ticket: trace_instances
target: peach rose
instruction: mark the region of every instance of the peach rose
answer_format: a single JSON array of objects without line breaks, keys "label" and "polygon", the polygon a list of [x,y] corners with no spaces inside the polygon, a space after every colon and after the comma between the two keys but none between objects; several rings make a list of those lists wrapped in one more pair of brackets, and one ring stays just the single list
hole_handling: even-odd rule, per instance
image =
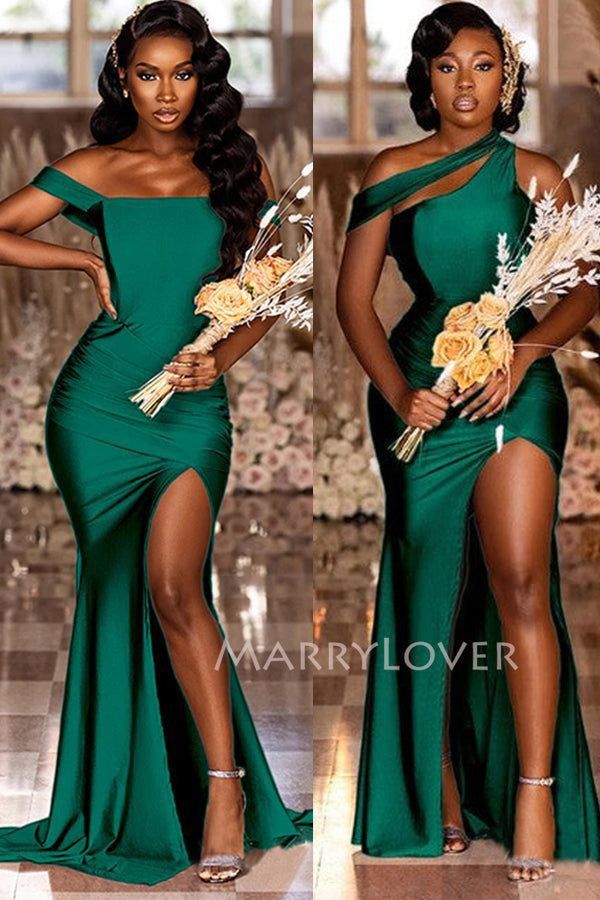
[{"label": "peach rose", "polygon": [[258,296],[268,292],[273,285],[273,281],[271,280],[270,273],[260,266],[257,261],[253,260],[247,266],[244,273],[243,280],[245,287],[252,291],[255,296]]},{"label": "peach rose", "polygon": [[444,329],[451,331],[473,331],[478,322],[474,310],[475,304],[471,301],[470,301],[451,307],[444,320]]},{"label": "peach rose", "polygon": [[213,282],[203,287],[195,299],[196,313],[205,313],[220,322],[227,325],[234,325],[251,312],[253,304],[252,296],[249,292],[240,287],[235,279],[225,279],[218,282]]},{"label": "peach rose", "polygon": [[495,369],[501,368],[506,370],[509,366],[514,356],[514,348],[511,333],[505,328],[491,334],[487,342],[486,349],[489,357]]},{"label": "peach rose", "polygon": [[266,256],[258,260],[252,260],[247,266],[244,272],[243,279],[244,284],[253,291],[255,295],[260,295],[265,293],[275,286],[282,276],[291,266],[293,261],[282,257],[270,257]]},{"label": "peach rose", "polygon": [[477,318],[477,323],[487,328],[496,329],[502,326],[506,320],[510,312],[510,305],[506,299],[497,296],[490,292],[487,292],[482,294],[479,300],[474,307],[474,312]]},{"label": "peach rose", "polygon": [[492,372],[494,367],[487,353],[483,350],[479,350],[476,354],[455,367],[452,372],[452,376],[462,391],[475,383],[484,383]]},{"label": "peach rose", "polygon": [[470,331],[460,331],[442,331],[436,337],[433,347],[433,356],[430,365],[444,367],[450,362],[456,360],[464,360],[481,350],[481,340]]}]

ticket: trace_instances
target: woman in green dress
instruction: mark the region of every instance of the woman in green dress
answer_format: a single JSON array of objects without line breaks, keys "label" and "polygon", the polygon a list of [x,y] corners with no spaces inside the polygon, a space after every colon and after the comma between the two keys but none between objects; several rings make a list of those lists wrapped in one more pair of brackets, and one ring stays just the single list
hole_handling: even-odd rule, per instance
[{"label": "woman in green dress", "polygon": [[[193,298],[202,282],[230,276],[252,239],[260,212],[274,202],[272,181],[251,137],[237,124],[243,98],[226,80],[231,60],[198,11],[186,3],[160,0],[127,19],[109,52],[98,83],[102,101],[91,117],[94,144],[45,166],[29,184],[0,203],[0,263],[35,268],[81,270],[93,279],[101,310],[78,340],[53,385],[46,416],[46,448],[54,477],[71,519],[77,543],[77,599],[66,681],[57,762],[49,816],[23,826],[0,828],[0,860],[64,865],[121,882],[153,884],[166,880],[199,859],[198,876],[218,884],[243,872],[243,849],[291,845],[310,838],[310,812],[295,812],[284,807],[261,747],[232,662],[218,665],[223,639],[211,593],[211,560],[215,524],[229,472],[232,432],[223,373],[264,335],[274,320],[258,322],[232,333],[207,356],[179,352],[209,320],[194,314]],[[25,235],[60,213],[98,237],[103,254],[49,244]],[[128,397],[169,360],[176,393],[154,419],[147,418]]]},{"label": "woman in green dress", "polygon": [[[353,203],[338,285],[338,314],[349,343],[369,377],[368,404],[371,432],[386,492],[386,518],[372,640],[378,647],[370,656],[353,838],[367,854],[379,856],[430,856],[467,850],[471,838],[492,837],[513,850],[507,873],[511,880],[533,881],[551,875],[553,859],[600,859],[600,816],[581,713],[573,654],[562,608],[555,528],[558,518],[557,487],[567,435],[568,403],[562,379],[547,345],[561,346],[583,328],[597,310],[597,288],[582,283],[538,322],[527,307],[508,320],[516,351],[508,373],[496,372],[482,385],[446,400],[431,390],[440,370],[431,366],[433,341],[451,307],[492,289],[495,280],[497,234],[504,231],[513,246],[534,215],[527,191],[535,175],[537,198],[561,182],[561,169],[551,158],[517,147],[499,132],[517,130],[524,101],[524,68],[514,44],[482,9],[471,3],[447,3],[423,19],[415,32],[407,77],[411,107],[420,126],[434,134],[412,144],[387,148],[373,159]],[[416,298],[387,339],[372,302],[386,254],[392,255]],[[389,447],[408,424],[426,429],[423,443],[410,463],[398,462]],[[558,206],[573,198],[567,181],[558,190]],[[442,653],[455,657],[465,641],[466,649],[451,669]],[[503,425],[504,444],[497,440],[497,426]]]}]

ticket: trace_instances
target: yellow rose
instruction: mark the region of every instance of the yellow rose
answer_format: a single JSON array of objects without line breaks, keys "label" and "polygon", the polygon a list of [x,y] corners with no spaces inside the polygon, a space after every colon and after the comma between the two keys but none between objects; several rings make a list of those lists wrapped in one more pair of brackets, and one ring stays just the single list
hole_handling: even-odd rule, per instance
[{"label": "yellow rose", "polygon": [[258,264],[268,272],[272,274],[274,281],[278,281],[281,277],[293,265],[293,260],[282,257],[272,256],[270,257],[266,256],[258,261]]},{"label": "yellow rose", "polygon": [[471,300],[451,308],[444,319],[444,329],[451,331],[473,331],[477,324],[477,318],[474,312],[474,304]]},{"label": "yellow rose", "polygon": [[455,367],[452,372],[452,376],[462,391],[475,383],[484,383],[494,369],[494,366],[484,349],[479,351],[460,364]]},{"label": "yellow rose", "polygon": [[251,312],[253,305],[252,295],[247,291],[240,287],[236,280],[230,278],[217,282],[213,282],[203,287],[195,299],[196,313],[205,313],[220,322],[227,325],[234,325]]},{"label": "yellow rose", "polygon": [[482,294],[479,300],[474,307],[474,312],[477,318],[477,323],[487,328],[496,329],[502,326],[506,320],[510,312],[510,304],[503,298],[497,296],[489,292]]},{"label": "yellow rose", "polygon": [[273,256],[275,257],[264,257],[258,260],[252,260],[246,267],[243,277],[244,284],[251,289],[255,295],[261,295],[267,292],[277,284],[281,277],[292,265],[293,261],[286,258]]},{"label": "yellow rose", "polygon": [[473,382],[469,379],[465,365],[456,365],[452,372],[452,377],[460,390],[464,390],[469,387],[470,387]]},{"label": "yellow rose", "polygon": [[432,366],[445,366],[450,362],[454,360],[460,360],[461,362],[481,349],[481,340],[471,332],[467,331],[442,331],[436,337],[433,347],[433,356],[431,362]]},{"label": "yellow rose", "polygon": [[487,342],[486,349],[495,370],[499,368],[506,369],[509,367],[514,355],[514,348],[511,333],[505,328],[491,334]]},{"label": "yellow rose", "polygon": [[243,278],[244,285],[253,291],[256,296],[266,293],[273,285],[270,275],[263,267],[260,267],[257,261],[253,260],[247,266],[244,273]]}]

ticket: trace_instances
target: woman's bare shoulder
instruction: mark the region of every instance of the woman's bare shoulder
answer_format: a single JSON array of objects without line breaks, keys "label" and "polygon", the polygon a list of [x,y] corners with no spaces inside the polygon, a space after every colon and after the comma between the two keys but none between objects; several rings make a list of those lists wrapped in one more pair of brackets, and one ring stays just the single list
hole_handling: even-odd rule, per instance
[{"label": "woman's bare shoulder", "polygon": [[62,157],[53,161],[51,166],[78,181],[93,188],[98,176],[98,172],[110,161],[112,148],[108,146],[94,144],[74,150]]},{"label": "woman's bare shoulder", "polygon": [[537,180],[537,195],[541,196],[546,191],[552,191],[562,179],[562,168],[556,161],[546,154],[526,148],[517,146],[515,154],[515,165],[519,184],[526,192],[529,188],[532,178]]},{"label": "woman's bare shoulder", "polygon": [[408,144],[391,146],[380,151],[370,162],[361,185],[362,189],[392,176],[412,169],[424,164],[428,159],[427,149],[430,142],[430,137],[419,141]]}]

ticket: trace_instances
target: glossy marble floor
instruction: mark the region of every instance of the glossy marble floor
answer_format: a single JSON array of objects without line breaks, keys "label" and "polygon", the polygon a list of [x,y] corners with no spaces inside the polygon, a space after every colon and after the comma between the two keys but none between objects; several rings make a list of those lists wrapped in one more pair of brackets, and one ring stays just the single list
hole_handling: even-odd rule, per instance
[{"label": "glossy marble floor", "polygon": [[[546,883],[517,886],[509,883],[505,875],[505,850],[493,841],[475,841],[466,855],[428,859],[383,860],[365,856],[350,842],[365,683],[360,654],[353,652],[347,656],[348,670],[341,661],[330,666],[325,656],[323,668],[314,676],[315,798],[317,816],[315,874],[315,900],[439,900],[443,898],[481,898],[485,900],[510,900],[514,898],[600,900],[600,863],[556,863],[557,874]],[[315,631],[323,654],[330,640],[365,647],[369,643],[380,546],[380,527],[372,523],[339,525],[315,522]],[[600,525],[562,524],[559,529],[564,606],[577,660],[586,729],[600,790],[600,618],[598,614],[598,586],[600,582]]]},{"label": "glossy marble floor", "polygon": [[[296,808],[312,806],[312,701],[311,672],[296,665],[300,641],[311,641],[310,605],[312,593],[312,498],[304,495],[226,496],[216,540],[214,582],[218,605],[234,648],[250,639],[262,665],[258,672],[249,661],[238,669],[267,754],[286,805]],[[24,492],[0,493],[0,771],[0,824],[21,824],[47,815],[55,763],[59,721],[74,602],[74,545],[69,522],[60,498]],[[117,900],[148,894],[182,900],[210,889],[222,899],[235,898],[307,900],[312,896],[312,861],[310,844],[295,848],[248,855],[250,872],[230,887],[204,888],[192,868],[155,887],[124,885],[56,866],[47,869],[27,863],[0,864],[0,900],[38,900],[111,897]],[[262,668],[277,641],[294,664],[292,671],[283,660]]]}]

